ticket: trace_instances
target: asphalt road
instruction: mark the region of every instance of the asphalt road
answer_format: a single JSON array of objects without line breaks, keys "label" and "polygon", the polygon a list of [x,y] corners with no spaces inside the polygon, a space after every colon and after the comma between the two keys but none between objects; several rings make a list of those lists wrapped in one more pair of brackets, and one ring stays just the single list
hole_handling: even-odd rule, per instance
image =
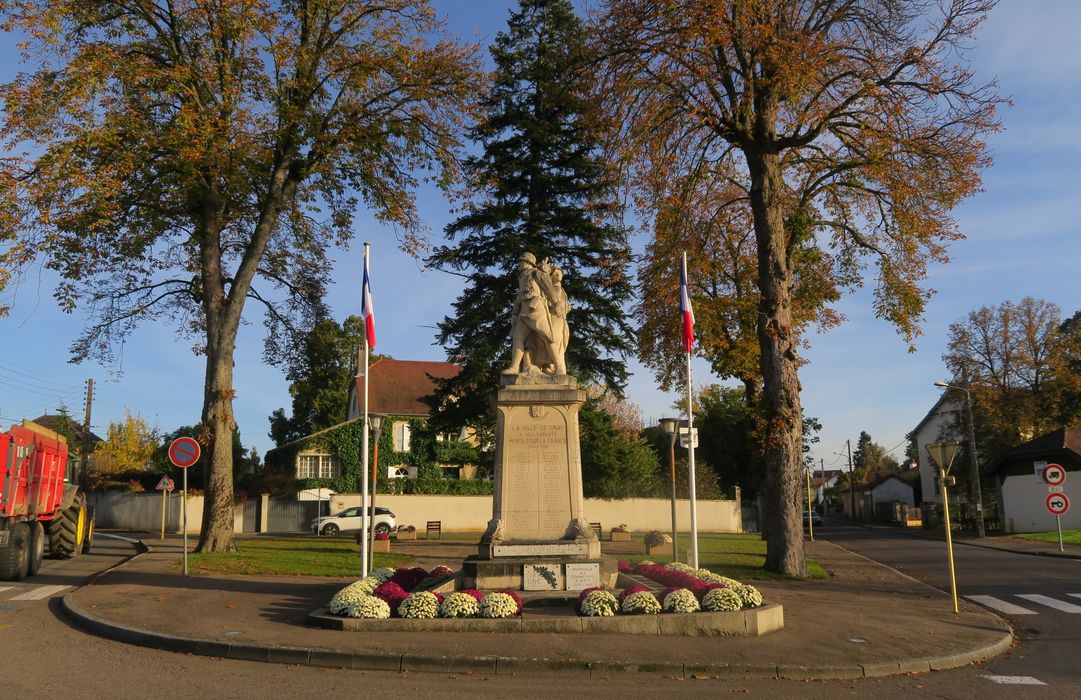
[{"label": "asphalt road", "polygon": [[[1019,646],[1009,653],[986,662],[984,666],[989,674],[1013,678],[1026,677],[1058,687],[1071,687],[1081,697],[1081,561],[1077,560],[1015,553],[975,546],[955,541],[954,556],[958,596],[988,608],[1011,623],[1020,641]],[[848,525],[829,525],[816,532],[816,537],[830,540],[947,592],[950,588],[946,542],[907,534],[892,528],[870,528]],[[948,601],[943,614],[952,614]]]},{"label": "asphalt road", "polygon": [[[3,698],[94,698],[121,699],[210,697],[276,699],[356,697],[516,698],[536,694],[589,698],[695,698],[732,695],[771,698],[902,698],[909,700],[915,695],[948,698],[1077,698],[1078,675],[1040,673],[1045,686],[1002,686],[987,678],[990,673],[1012,672],[1013,664],[1037,673],[1027,656],[1028,643],[1005,659],[945,672],[855,681],[744,680],[725,676],[684,680],[646,674],[623,674],[615,677],[547,674],[491,677],[464,674],[364,672],[258,663],[176,654],[117,643],[89,635],[66,621],[58,603],[65,590],[51,587],[84,585],[94,574],[136,553],[133,546],[122,541],[99,539],[94,554],[69,561],[48,561],[41,573],[18,584],[0,584],[0,655],[5,660],[0,676]],[[827,535],[854,547],[875,548],[886,542],[883,551],[899,550],[909,540],[895,541],[876,532],[833,528]],[[915,553],[913,558],[926,560],[928,568],[938,558],[931,541],[923,554]],[[663,644],[663,638],[643,637],[642,645]]]}]

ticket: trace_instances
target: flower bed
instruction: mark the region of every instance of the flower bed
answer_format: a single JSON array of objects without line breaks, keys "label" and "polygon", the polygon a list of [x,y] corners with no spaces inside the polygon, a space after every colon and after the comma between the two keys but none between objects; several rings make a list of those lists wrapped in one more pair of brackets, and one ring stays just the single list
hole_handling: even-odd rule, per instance
[{"label": "flower bed", "polygon": [[[417,620],[437,618],[474,618],[503,619],[521,616],[522,600],[516,592],[507,590],[490,592],[486,595],[476,590],[457,591],[444,597],[436,593],[418,590],[423,582],[453,573],[449,568],[440,566],[430,571],[417,567],[392,570],[384,567],[340,590],[327,605],[327,611],[336,616],[378,619],[392,616]],[[582,590],[577,603],[577,613],[583,617],[612,617],[618,615],[654,615],[661,612],[676,614],[691,613],[701,610],[711,612],[741,611],[763,605],[762,594],[754,587],[703,569],[694,569],[678,562],[662,565],[646,561],[632,568],[625,562],[619,562],[619,571],[635,573],[667,587],[659,596],[642,585],[629,586],[617,594],[599,587]]]}]

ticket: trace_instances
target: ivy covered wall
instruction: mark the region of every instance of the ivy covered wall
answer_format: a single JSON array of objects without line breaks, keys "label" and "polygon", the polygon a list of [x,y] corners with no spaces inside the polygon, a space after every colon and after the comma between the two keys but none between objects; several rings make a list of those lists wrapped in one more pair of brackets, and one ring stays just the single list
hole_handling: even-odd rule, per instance
[{"label": "ivy covered wall", "polygon": [[[464,480],[448,479],[439,464],[458,465],[474,464],[478,466],[478,477],[491,474],[492,455],[462,440],[437,441],[424,419],[393,415],[384,417],[379,439],[377,493],[469,495],[484,495],[493,493],[493,483],[488,479]],[[268,471],[295,473],[297,455],[302,452],[317,452],[335,455],[341,464],[341,476],[330,479],[303,479],[296,481],[304,489],[329,488],[340,493],[357,493],[360,489],[362,420],[354,419],[301,439],[291,444],[270,451],[264,456]],[[392,425],[399,421],[409,422],[411,434],[411,450],[402,452],[394,449]],[[404,466],[417,468],[417,478],[386,478],[388,466]],[[373,433],[369,438],[373,447],[375,437]],[[368,454],[374,458],[374,449]]]}]

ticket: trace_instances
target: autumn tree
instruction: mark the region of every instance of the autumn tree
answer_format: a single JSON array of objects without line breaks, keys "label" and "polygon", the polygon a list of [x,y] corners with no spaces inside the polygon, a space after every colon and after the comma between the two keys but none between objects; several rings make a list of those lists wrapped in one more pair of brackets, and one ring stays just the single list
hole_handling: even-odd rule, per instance
[{"label": "autumn tree", "polygon": [[[800,312],[795,293],[802,274],[827,276],[816,283],[826,291],[860,285],[870,264],[877,268],[874,312],[894,324],[907,342],[915,337],[929,292],[921,286],[929,263],[946,261],[946,243],[960,237],[949,210],[979,189],[979,171],[990,162],[981,135],[996,127],[994,87],[980,86],[958,56],[993,3],[989,0],[900,0],[884,3],[848,3],[831,0],[694,1],[604,0],[596,23],[598,95],[610,108],[613,148],[622,153],[630,184],[645,193],[646,215],[657,215],[654,202],[679,201],[680,193],[658,198],[655,193],[698,179],[734,183],[746,199],[731,198],[735,207],[749,208],[753,233],[757,358],[762,385],[760,413],[768,570],[794,575],[805,575],[800,498],[802,467],[799,367]],[[717,198],[708,212],[723,217],[726,199]],[[810,265],[800,255],[810,247],[816,250]],[[807,225],[785,226],[798,215]]]},{"label": "autumn tree", "polygon": [[145,469],[149,466],[151,457],[159,445],[160,435],[156,428],[152,428],[140,414],[133,415],[129,410],[125,410],[125,417],[122,421],[110,422],[104,442],[99,445],[93,456],[94,470],[105,473],[112,473]]},{"label": "autumn tree", "polygon": [[[994,306],[983,306],[950,325],[947,352],[942,356],[951,375],[950,384],[968,388],[971,394],[977,443],[984,461],[1012,447],[1068,423],[1080,414],[1077,400],[1081,378],[1073,361],[1081,352],[1081,338],[1070,321],[1062,322],[1060,307],[1046,300],[1026,297],[1019,302],[1006,301]],[[965,426],[959,424],[955,433],[964,436]]]},{"label": "autumn tree", "polygon": [[626,230],[618,216],[616,184],[602,159],[597,133],[588,120],[590,83],[583,69],[585,34],[569,0],[522,0],[509,19],[507,30],[498,34],[490,50],[495,64],[492,92],[483,99],[483,115],[470,133],[484,151],[466,164],[473,195],[461,215],[445,229],[449,243],[435,250],[428,261],[434,267],[464,277],[465,288],[454,304],[453,313],[439,323],[437,341],[447,349],[448,359],[464,368],[454,379],[439,383],[434,422],[451,427],[492,422],[487,395],[499,384],[499,374],[508,364],[511,311],[517,288],[516,259],[527,251],[540,261],[546,258],[565,272],[562,283],[571,305],[568,321],[571,333],[566,359],[571,373],[621,391],[627,380],[624,358],[632,349],[631,331],[623,306],[632,296],[628,269],[630,254]]},{"label": "autumn tree", "polygon": [[4,111],[0,131],[6,152],[0,170],[0,289],[14,285],[39,256],[60,278],[54,294],[65,311],[82,307],[92,320],[72,348],[73,359],[109,359],[111,351],[143,319],[171,321],[195,338],[195,351],[206,356],[201,440],[206,454],[206,504],[198,550],[219,551],[233,549],[233,355],[247,301],[262,302],[268,327],[267,359],[275,362],[300,330],[324,313],[322,300],[330,268],[326,249],[350,240],[352,216],[361,205],[400,230],[407,248],[422,227],[411,192],[426,168],[444,186],[454,177],[459,133],[476,90],[474,49],[450,42],[425,0],[313,0],[281,3],[262,0],[168,1],[2,0],[2,29],[24,36],[23,55],[30,69],[0,88]]}]

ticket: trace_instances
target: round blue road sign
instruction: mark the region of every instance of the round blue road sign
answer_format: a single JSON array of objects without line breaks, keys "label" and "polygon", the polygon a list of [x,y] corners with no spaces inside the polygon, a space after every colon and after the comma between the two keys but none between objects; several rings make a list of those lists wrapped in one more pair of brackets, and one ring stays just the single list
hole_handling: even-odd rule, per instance
[{"label": "round blue road sign", "polygon": [[188,437],[180,437],[173,441],[170,445],[168,452],[169,459],[176,466],[182,468],[187,468],[196,463],[199,459],[201,452],[200,444],[195,439]]}]

